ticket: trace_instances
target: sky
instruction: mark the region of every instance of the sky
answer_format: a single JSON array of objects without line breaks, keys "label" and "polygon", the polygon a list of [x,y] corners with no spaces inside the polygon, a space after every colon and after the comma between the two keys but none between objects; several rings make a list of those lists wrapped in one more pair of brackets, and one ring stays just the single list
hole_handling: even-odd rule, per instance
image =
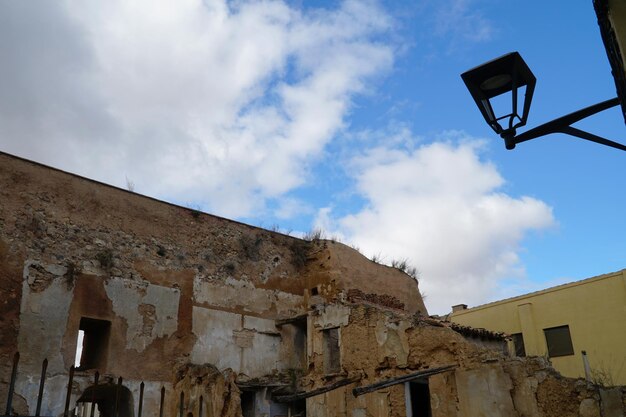
[{"label": "sky", "polygon": [[[510,152],[485,123],[460,78],[462,72],[504,54],[518,50],[538,79],[527,128],[617,95],[591,0],[568,2],[526,0],[316,1],[266,1],[182,0],[174,2],[113,0],[105,2],[87,1],[0,2],[0,150],[159,199],[297,236],[315,228],[387,264],[403,259],[418,270],[420,286],[430,313],[446,314],[452,305],[463,303],[472,306],[624,268],[626,218],[623,214],[626,198],[622,185],[626,153],[560,134],[525,142]],[[624,118],[613,108],[576,125],[625,144]]]}]

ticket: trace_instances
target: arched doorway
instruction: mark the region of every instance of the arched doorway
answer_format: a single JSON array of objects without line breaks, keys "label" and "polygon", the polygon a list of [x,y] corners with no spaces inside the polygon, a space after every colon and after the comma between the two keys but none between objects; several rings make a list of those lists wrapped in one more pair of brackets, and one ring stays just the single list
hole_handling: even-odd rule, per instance
[{"label": "arched doorway", "polygon": [[[85,390],[77,401],[77,403],[96,403],[100,417],[134,417],[134,409],[132,393],[128,388],[122,385],[108,383],[104,384],[92,385]],[[84,410],[91,410],[88,405]],[[89,417],[89,414],[87,414],[81,417]]]}]

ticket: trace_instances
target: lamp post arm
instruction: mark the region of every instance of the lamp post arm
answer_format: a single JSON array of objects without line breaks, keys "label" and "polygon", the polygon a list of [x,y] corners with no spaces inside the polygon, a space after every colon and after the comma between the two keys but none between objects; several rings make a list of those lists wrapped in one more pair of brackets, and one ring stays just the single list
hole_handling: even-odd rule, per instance
[{"label": "lamp post arm", "polygon": [[569,126],[560,131],[563,133],[600,144],[626,151],[626,146],[590,133],[570,126]]},{"label": "lamp post arm", "polygon": [[518,135],[513,138],[514,143],[516,144],[542,136],[554,133],[563,133],[622,150],[626,151],[626,146],[621,144],[578,129],[571,126],[571,124],[620,104],[617,97],[579,110],[546,123],[529,130]]}]

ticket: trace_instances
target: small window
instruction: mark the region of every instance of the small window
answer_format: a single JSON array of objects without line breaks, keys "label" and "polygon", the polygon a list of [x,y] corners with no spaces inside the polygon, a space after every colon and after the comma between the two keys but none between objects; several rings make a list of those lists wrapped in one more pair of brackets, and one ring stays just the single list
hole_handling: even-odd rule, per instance
[{"label": "small window", "polygon": [[332,373],[337,373],[341,371],[340,360],[339,335],[339,328],[323,329],[324,357],[324,363],[325,373],[329,374]]},{"label": "small window", "polygon": [[311,290],[311,295],[314,296],[319,295],[319,292],[318,287],[312,287]]},{"label": "small window", "polygon": [[106,366],[110,328],[111,322],[104,320],[100,320],[82,317],[80,323],[79,332],[77,340],[77,346],[75,362],[76,368],[81,370],[103,368]]},{"label": "small window", "polygon": [[548,353],[550,357],[555,357],[573,355],[574,352],[568,324],[564,326],[561,326],[552,328],[544,329],[544,332],[548,349]]},{"label": "small window", "polygon": [[526,355],[524,343],[523,334],[521,333],[515,333],[517,334],[512,334],[511,336],[513,343],[515,354],[515,356],[521,357],[525,357]]}]

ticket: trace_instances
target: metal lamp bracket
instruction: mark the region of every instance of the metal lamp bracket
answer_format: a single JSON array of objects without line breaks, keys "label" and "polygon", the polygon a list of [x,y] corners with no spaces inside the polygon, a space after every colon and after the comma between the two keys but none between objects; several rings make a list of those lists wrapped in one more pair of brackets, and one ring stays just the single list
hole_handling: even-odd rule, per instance
[{"label": "metal lamp bracket", "polygon": [[609,140],[588,132],[572,127],[571,125],[590,116],[616,106],[620,104],[619,99],[616,97],[579,110],[541,125],[515,136],[515,129],[506,130],[500,134],[505,141],[507,149],[513,149],[516,144],[542,136],[555,133],[561,133],[566,134],[593,142],[626,151],[626,146],[622,144]]}]

